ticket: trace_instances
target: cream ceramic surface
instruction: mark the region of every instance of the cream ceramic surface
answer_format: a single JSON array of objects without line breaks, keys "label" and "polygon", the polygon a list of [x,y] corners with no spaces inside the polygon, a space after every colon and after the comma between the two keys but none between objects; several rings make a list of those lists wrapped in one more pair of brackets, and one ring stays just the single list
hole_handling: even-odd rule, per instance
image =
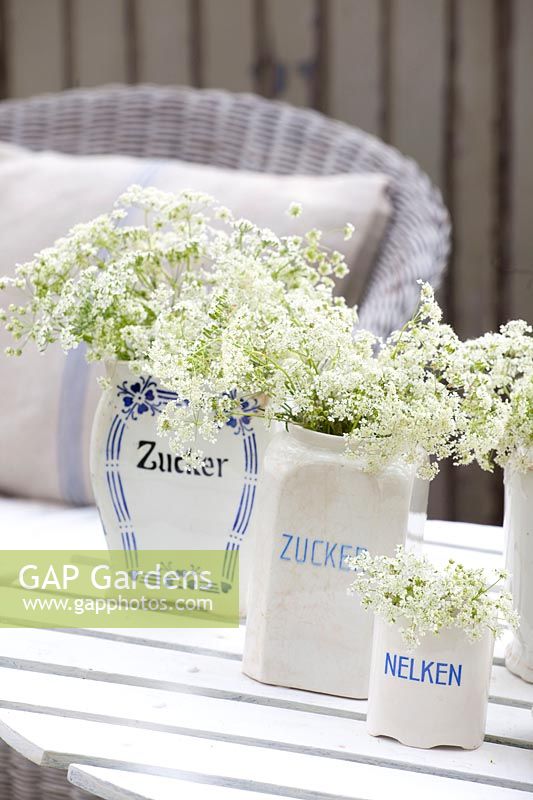
[{"label": "cream ceramic surface", "polygon": [[426,635],[415,650],[409,651],[400,635],[398,627],[390,625],[380,618],[376,618],[373,644],[367,722],[368,732],[374,736],[389,736],[411,747],[428,748],[443,745],[474,749],[481,745],[484,737],[488,703],[489,684],[494,642],[492,635],[488,630],[480,640],[471,643],[460,629],[447,629],[436,635]]},{"label": "cream ceramic surface", "polygon": [[505,470],[505,505],[504,528],[506,547],[506,566],[511,575],[511,583],[514,605],[520,615],[520,625],[507,649],[505,663],[510,671],[527,681],[533,683],[533,470],[524,473]]},{"label": "cream ceramic surface", "polygon": [[203,466],[193,469],[187,467],[182,459],[172,454],[167,441],[157,435],[158,416],[168,402],[176,399],[176,395],[163,389],[152,377],[132,375],[127,364],[115,364],[108,366],[109,387],[103,394],[96,412],[91,439],[91,478],[109,549],[124,549],[129,567],[135,567],[136,551],[140,549],[225,549],[227,553],[223,572],[216,581],[218,591],[226,591],[236,580],[239,572],[242,615],[246,612],[245,602],[250,565],[250,541],[253,535],[256,496],[260,471],[261,455],[270,436],[262,422],[252,417],[233,418],[222,431],[216,445],[206,444],[204,450],[206,457]]},{"label": "cream ceramic surface", "polygon": [[427,519],[428,505],[430,486],[430,481],[421,479],[415,476],[413,484],[410,507],[406,540],[406,548],[414,551],[421,552],[423,543],[425,526]]},{"label": "cream ceramic surface", "polygon": [[345,557],[366,548],[372,553],[393,555],[396,545],[405,542],[413,478],[412,470],[394,465],[377,475],[364,474],[357,463],[344,455],[344,441],[340,438],[294,428],[276,435],[266,450],[257,518],[257,527],[248,610],[248,620],[243,669],[246,674],[262,682],[350,697],[367,697],[373,617],[362,610],[357,599],[346,593],[352,574],[344,562]]}]

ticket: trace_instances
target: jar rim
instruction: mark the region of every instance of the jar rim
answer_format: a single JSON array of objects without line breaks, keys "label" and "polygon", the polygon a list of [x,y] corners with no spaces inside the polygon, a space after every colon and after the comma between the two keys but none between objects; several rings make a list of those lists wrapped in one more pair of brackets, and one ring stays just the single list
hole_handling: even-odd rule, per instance
[{"label": "jar rim", "polygon": [[314,447],[318,447],[332,451],[344,453],[346,449],[346,442],[344,436],[329,434],[312,430],[299,425],[288,424],[288,432],[290,436],[303,443]]}]

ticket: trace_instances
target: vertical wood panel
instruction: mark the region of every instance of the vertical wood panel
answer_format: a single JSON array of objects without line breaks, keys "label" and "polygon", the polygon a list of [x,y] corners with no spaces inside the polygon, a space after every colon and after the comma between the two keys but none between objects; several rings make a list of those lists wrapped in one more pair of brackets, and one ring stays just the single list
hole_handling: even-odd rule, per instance
[{"label": "vertical wood panel", "polygon": [[204,0],[189,0],[189,69],[191,85],[199,88],[204,86],[203,59],[203,6]]},{"label": "vertical wood panel", "polygon": [[514,35],[513,76],[514,93],[512,106],[513,110],[513,137],[510,143],[513,155],[512,172],[513,181],[512,210],[512,230],[511,270],[509,278],[509,296],[512,315],[533,322],[533,3],[529,0],[516,0],[515,7]]},{"label": "vertical wood panel", "polygon": [[0,100],[6,98],[8,93],[7,51],[8,41],[7,19],[6,0],[0,0]]},{"label": "vertical wood panel", "polygon": [[391,142],[403,152],[416,158],[420,165],[438,185],[442,184],[441,170],[443,146],[445,69],[446,65],[445,12],[445,0],[393,0],[391,8],[392,31],[391,52],[391,91],[390,134]]},{"label": "vertical wood panel", "polygon": [[251,0],[204,0],[203,16],[204,46],[204,75],[206,85],[215,88],[223,88],[233,91],[252,91],[254,83],[253,67],[254,63],[253,40],[253,5]]},{"label": "vertical wood panel", "polygon": [[[495,19],[492,5],[483,0],[457,3],[456,127],[453,166],[455,246],[454,272],[453,321],[460,337],[473,337],[496,326],[496,284],[493,254],[493,226],[495,222],[495,173],[497,150],[497,128],[495,122]],[[452,511],[461,519],[468,521],[497,522],[500,504],[500,477],[483,473],[477,466],[456,469],[456,508]]]},{"label": "vertical wood panel", "polygon": [[73,87],[75,82],[74,69],[73,34],[73,0],[62,0],[61,17],[63,48],[63,84],[65,89]]},{"label": "vertical wood panel", "polygon": [[315,56],[315,22],[316,6],[314,0],[282,0],[267,0],[268,22],[271,32],[276,71],[274,91],[275,96],[297,105],[312,105]]},{"label": "vertical wood panel", "polygon": [[189,24],[187,0],[137,0],[138,57],[139,81],[163,84],[187,84],[189,80]]},{"label": "vertical wood panel", "polygon": [[329,49],[330,39],[329,35],[330,21],[330,0],[315,0],[314,29],[314,50],[312,84],[312,95],[311,104],[313,108],[327,114],[329,109]]},{"label": "vertical wood panel", "polygon": [[451,217],[452,223],[452,251],[448,263],[445,283],[440,292],[441,301],[447,321],[453,324],[453,316],[455,292],[455,270],[454,255],[455,251],[454,240],[455,228],[453,223],[455,218],[455,188],[453,167],[456,148],[455,129],[458,109],[456,72],[457,68],[457,44],[458,40],[457,21],[457,10],[458,0],[447,0],[445,19],[445,46],[446,74],[443,98],[444,110],[443,155],[442,172],[442,185],[443,197]]},{"label": "vertical wood panel", "polygon": [[45,92],[61,90],[64,86],[62,7],[61,0],[7,0],[7,22],[10,34],[7,52],[9,79],[9,95],[17,97],[23,97]]},{"label": "vertical wood panel", "polygon": [[497,152],[495,170],[495,210],[493,224],[493,246],[496,283],[496,312],[497,320],[500,324],[509,320],[511,316],[510,290],[510,258],[511,236],[511,128],[512,76],[511,72],[512,60],[511,45],[513,21],[513,3],[503,0],[493,0],[495,37],[494,49],[495,53],[495,95],[496,117],[496,142]]},{"label": "vertical wood panel", "polygon": [[128,84],[136,84],[138,81],[138,23],[137,0],[124,0],[124,29],[123,33],[125,40],[126,77]]},{"label": "vertical wood panel", "polygon": [[389,144],[391,136],[391,102],[392,80],[392,59],[391,55],[392,43],[392,0],[379,0],[380,26],[379,31],[379,73],[380,95],[379,120],[379,129],[380,137]]},{"label": "vertical wood panel", "polygon": [[379,57],[380,25],[380,4],[374,0],[330,0],[329,13],[329,52],[330,56],[329,77],[329,113],[333,116],[375,134],[380,133],[380,61]]},{"label": "vertical wood panel", "polygon": [[268,98],[274,97],[276,82],[276,68],[273,51],[267,4],[267,0],[253,0],[253,16],[254,60],[254,88],[255,92]]},{"label": "vertical wood panel", "polygon": [[497,143],[495,92],[494,16],[488,12],[486,0],[469,0],[469,3],[458,3],[458,57],[456,75],[457,107],[453,169],[454,192],[455,261],[454,322],[461,337],[477,336],[495,325],[495,281],[492,242],[492,229],[495,210],[494,196]]},{"label": "vertical wood panel", "polygon": [[73,37],[75,57],[75,68],[76,84],[83,86],[94,86],[114,82],[126,82],[128,77],[127,72],[127,58],[125,28],[126,13],[124,0],[75,0],[73,12]]}]

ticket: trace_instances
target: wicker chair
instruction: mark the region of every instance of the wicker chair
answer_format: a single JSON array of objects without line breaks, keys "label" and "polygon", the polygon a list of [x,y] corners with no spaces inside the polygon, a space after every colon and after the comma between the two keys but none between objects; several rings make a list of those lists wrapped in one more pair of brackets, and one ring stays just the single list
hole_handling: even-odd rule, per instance
[{"label": "wicker chair", "polygon": [[[76,90],[24,100],[11,100],[0,103],[0,139],[38,150],[51,149],[73,154],[121,153],[142,157],[174,158],[229,168],[284,174],[291,173],[330,174],[346,172],[382,172],[390,176],[393,214],[364,292],[360,308],[360,324],[383,336],[403,324],[413,311],[418,295],[415,279],[422,278],[437,287],[449,252],[450,228],[448,215],[438,192],[414,162],[372,136],[310,110],[299,109],[251,95],[182,88],[112,86],[101,89]],[[37,767],[0,742],[0,800],[49,800],[90,797],[68,785],[63,772]]]}]

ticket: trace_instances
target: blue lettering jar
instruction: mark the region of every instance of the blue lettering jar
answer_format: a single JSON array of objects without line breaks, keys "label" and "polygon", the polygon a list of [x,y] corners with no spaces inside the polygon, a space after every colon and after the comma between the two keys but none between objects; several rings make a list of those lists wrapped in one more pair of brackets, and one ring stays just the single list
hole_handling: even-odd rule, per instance
[{"label": "blue lettering jar", "polygon": [[360,463],[346,455],[344,438],[293,427],[275,436],[266,450],[256,518],[256,538],[253,552],[243,670],[249,676],[266,683],[356,698],[367,698],[372,638],[372,618],[346,593],[351,575],[345,559],[365,549],[375,554],[393,555],[397,545],[405,543],[414,473],[413,467],[394,463],[377,473],[366,473]]},{"label": "blue lettering jar", "polygon": [[125,362],[107,362],[106,367],[109,385],[102,395],[95,415],[92,432],[90,462],[93,489],[109,548],[124,551],[125,567],[136,569],[138,550],[226,550],[222,573],[214,577],[214,592],[228,592],[238,581],[240,592],[240,614],[245,617],[257,493],[261,475],[262,455],[272,434],[253,413],[258,404],[255,398],[241,401],[243,414],[228,420],[215,444],[206,444],[204,464],[193,469],[172,452],[166,439],[158,435],[158,417],[168,403],[179,401],[177,395],[166,389],[153,376],[133,374]]},{"label": "blue lettering jar", "polygon": [[434,635],[425,635],[416,649],[409,650],[400,633],[400,626],[389,624],[377,616],[374,628],[367,722],[368,733],[375,736],[386,735],[412,747],[427,748],[443,745],[473,749],[480,746],[484,738],[494,640],[492,633],[487,629],[480,639],[471,642],[461,629],[447,628]]}]

